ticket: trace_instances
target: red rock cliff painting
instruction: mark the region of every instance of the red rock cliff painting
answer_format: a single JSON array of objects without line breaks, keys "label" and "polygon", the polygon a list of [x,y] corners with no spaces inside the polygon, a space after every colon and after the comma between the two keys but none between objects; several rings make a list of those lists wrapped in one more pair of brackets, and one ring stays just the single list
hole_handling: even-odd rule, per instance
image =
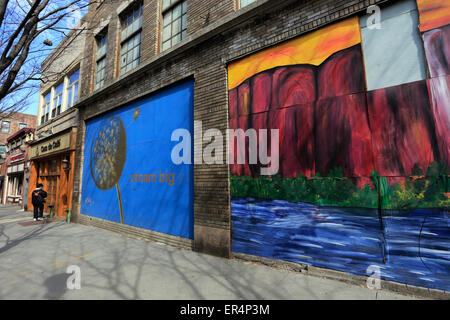
[{"label": "red rock cliff painting", "polygon": [[420,18],[420,31],[422,31],[422,36],[428,65],[428,69],[431,79],[427,80],[428,89],[431,100],[432,111],[435,122],[435,127],[439,150],[444,162],[448,164],[450,163],[450,81],[449,77],[450,73],[450,2],[438,0],[417,0]]},{"label": "red rock cliff painting", "polygon": [[[252,74],[260,69],[252,69],[246,79],[229,90],[230,129],[280,129],[280,175],[285,178],[294,177],[299,174],[309,177],[317,174],[326,175],[335,168],[342,168],[345,177],[362,178],[365,182],[375,169],[381,176],[402,178],[413,174],[413,168],[419,168],[425,173],[432,162],[443,162],[450,167],[448,152],[448,100],[441,95],[448,95],[448,85],[435,81],[422,81],[366,92],[365,78],[361,45],[358,43],[333,53],[318,64],[294,64],[278,66]],[[231,165],[232,175],[258,177],[259,165]],[[229,150],[235,158],[238,152],[245,153],[248,160],[248,147],[241,150]],[[294,56],[290,62],[307,60]],[[276,57],[272,50],[267,55]],[[253,65],[259,65],[260,56]],[[309,59],[315,55],[309,53]],[[234,70],[230,68],[229,72],[238,72]]]}]

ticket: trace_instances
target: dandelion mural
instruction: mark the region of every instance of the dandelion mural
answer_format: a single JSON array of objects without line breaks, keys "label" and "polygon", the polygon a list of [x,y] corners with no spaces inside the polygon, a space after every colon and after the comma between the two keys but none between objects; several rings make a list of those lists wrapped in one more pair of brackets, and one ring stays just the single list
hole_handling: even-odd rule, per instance
[{"label": "dandelion mural", "polygon": [[136,120],[140,117],[140,109],[138,108],[136,108],[133,113],[133,120],[137,121]]},{"label": "dandelion mural", "polygon": [[108,190],[116,186],[120,210],[121,223],[124,224],[123,210],[121,196],[118,182],[121,176],[124,167],[126,156],[126,135],[124,125],[120,118],[116,117],[112,117],[107,119],[101,124],[93,143],[91,147],[91,156],[90,161],[91,175],[97,187],[102,190]]},{"label": "dandelion mural", "polygon": [[[171,142],[171,136],[175,130],[183,127],[193,133],[193,102],[194,82],[189,80],[161,90],[117,108],[106,114],[94,117],[86,120],[82,182],[80,214],[91,217],[131,227],[148,230],[185,239],[193,239],[193,198],[193,165],[177,165],[172,162],[171,155],[172,149],[179,142]],[[162,182],[158,179],[148,183],[142,182],[138,179],[134,180],[135,176],[145,175],[158,177],[160,173],[176,177],[173,184]]]}]

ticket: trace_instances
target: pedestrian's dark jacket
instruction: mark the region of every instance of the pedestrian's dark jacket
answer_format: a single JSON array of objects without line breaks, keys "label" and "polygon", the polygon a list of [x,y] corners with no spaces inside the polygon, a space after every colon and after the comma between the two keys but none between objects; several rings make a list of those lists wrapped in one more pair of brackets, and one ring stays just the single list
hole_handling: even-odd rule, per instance
[{"label": "pedestrian's dark jacket", "polygon": [[35,188],[37,189],[33,190],[32,197],[32,202],[33,206],[39,206],[44,204],[45,203],[45,199],[47,196],[47,192],[45,191],[40,188]]}]

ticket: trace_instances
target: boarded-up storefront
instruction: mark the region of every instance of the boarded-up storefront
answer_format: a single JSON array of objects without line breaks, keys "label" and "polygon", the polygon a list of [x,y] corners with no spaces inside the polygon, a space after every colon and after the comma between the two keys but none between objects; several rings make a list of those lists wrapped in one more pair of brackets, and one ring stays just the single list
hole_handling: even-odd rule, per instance
[{"label": "boarded-up storefront", "polygon": [[178,129],[185,129],[192,132],[193,124],[193,81],[188,81],[119,108],[111,112],[86,121],[81,203],[81,214],[134,227],[145,229],[169,235],[193,240],[193,166],[189,164],[175,165],[171,158],[172,149],[178,143],[171,141],[172,133]]}]

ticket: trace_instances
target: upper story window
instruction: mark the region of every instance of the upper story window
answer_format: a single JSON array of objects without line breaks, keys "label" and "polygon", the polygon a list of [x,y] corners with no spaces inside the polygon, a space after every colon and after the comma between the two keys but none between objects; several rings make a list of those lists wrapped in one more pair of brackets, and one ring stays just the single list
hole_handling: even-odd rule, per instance
[{"label": "upper story window", "polygon": [[0,155],[5,155],[7,153],[7,149],[6,145],[0,145]]},{"label": "upper story window", "polygon": [[7,135],[10,131],[10,121],[4,121],[6,120],[2,121],[1,126],[1,133],[6,133]]},{"label": "upper story window", "polygon": [[[49,121],[49,118],[53,118],[57,116],[62,112],[67,109],[75,105],[78,99],[79,91],[79,68],[68,76],[64,77],[64,79],[58,86],[54,87],[45,95],[44,100],[41,111],[41,116],[40,123],[41,125]],[[51,117],[49,117],[50,113],[51,108]]]},{"label": "upper story window", "polygon": [[68,99],[68,107],[66,108],[70,108],[74,105],[75,105],[78,99],[79,83],[79,69],[74,72],[67,78],[69,78],[67,91]]},{"label": "upper story window", "polygon": [[120,73],[123,74],[135,68],[140,64],[141,48],[142,19],[143,11],[143,5],[141,0],[127,10],[121,18],[121,58]]},{"label": "upper story window", "polygon": [[97,45],[96,58],[96,67],[95,86],[95,90],[101,88],[104,84],[105,75],[106,63],[107,41],[107,35],[106,33],[102,33],[97,37],[96,41]]},{"label": "upper story window", "polygon": [[162,51],[166,50],[175,45],[185,38],[187,33],[187,0],[163,0],[162,11]]},{"label": "upper story window", "polygon": [[50,162],[49,171],[53,173],[58,171],[58,161],[56,159],[52,159]]},{"label": "upper story window", "polygon": [[241,8],[246,6],[254,2],[256,2],[256,0],[239,0],[239,8]]},{"label": "upper story window", "polygon": [[61,113],[61,109],[63,94],[64,82],[62,83],[56,87],[55,92],[54,102],[51,117],[53,118],[57,116]]},{"label": "upper story window", "polygon": [[44,99],[43,112],[42,111],[41,121],[41,125],[49,120],[50,107],[51,101],[51,91],[47,93]]},{"label": "upper story window", "polygon": [[19,130],[21,130],[27,127],[27,124],[25,123],[19,123]]}]

